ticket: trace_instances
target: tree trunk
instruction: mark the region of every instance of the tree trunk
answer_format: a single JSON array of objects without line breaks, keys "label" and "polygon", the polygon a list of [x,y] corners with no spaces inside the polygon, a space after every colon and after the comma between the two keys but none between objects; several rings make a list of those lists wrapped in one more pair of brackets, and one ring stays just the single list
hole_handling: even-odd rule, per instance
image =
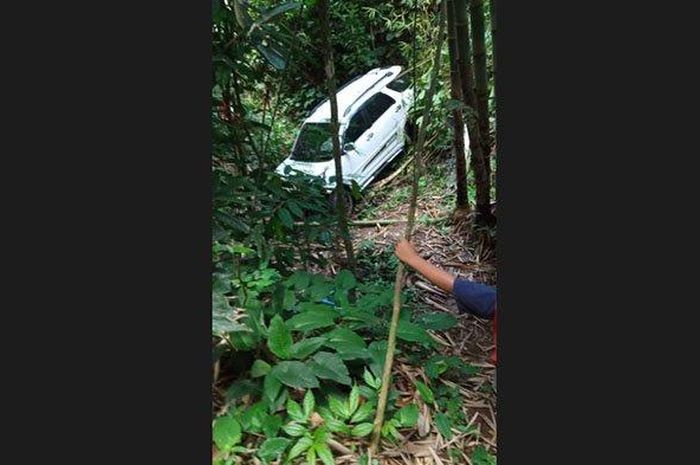
[{"label": "tree trunk", "polygon": [[490,182],[486,165],[487,160],[481,146],[481,138],[476,111],[476,97],[474,91],[474,83],[473,70],[469,59],[470,41],[469,27],[467,21],[467,0],[453,0],[455,17],[458,60],[462,87],[463,101],[466,107],[465,111],[470,140],[470,148],[474,161],[473,165],[476,187],[476,206],[479,221],[492,224],[496,221],[491,212],[490,203]]},{"label": "tree trunk", "polygon": [[492,45],[492,65],[494,80],[495,84],[496,68],[496,59],[497,55],[496,38],[497,25],[496,14],[496,0],[489,0],[490,12],[491,41]]},{"label": "tree trunk", "polygon": [[334,163],[335,167],[336,201],[339,227],[346,253],[348,268],[355,274],[355,261],[353,248],[348,229],[344,190],[339,135],[338,111],[336,93],[336,86],[333,57],[333,52],[330,35],[329,0],[319,0],[321,37],[324,43],[325,67],[331,110],[331,127]]},{"label": "tree trunk", "polygon": [[488,99],[489,95],[488,76],[486,56],[484,15],[483,4],[483,0],[471,0],[470,11],[472,39],[473,43],[473,57],[475,80],[475,85],[479,122],[480,132],[482,140],[482,149],[485,155],[487,171],[490,180],[490,159],[491,145],[489,125]]},{"label": "tree trunk", "polygon": [[[455,158],[456,170],[456,209],[468,212],[469,210],[466,162],[465,157],[464,134],[464,121],[461,105],[452,110],[454,123],[453,140],[453,149]],[[451,98],[459,102],[463,101],[459,68],[456,38],[456,30],[454,16],[454,9],[453,0],[447,0],[446,4],[448,36],[448,45],[450,61]]]}]

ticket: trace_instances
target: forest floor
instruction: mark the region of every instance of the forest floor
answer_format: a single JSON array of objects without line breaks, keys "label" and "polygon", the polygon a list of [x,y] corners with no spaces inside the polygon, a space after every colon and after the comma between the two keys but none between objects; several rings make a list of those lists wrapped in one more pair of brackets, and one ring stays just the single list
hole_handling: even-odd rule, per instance
[{"label": "forest floor", "polygon": [[[470,459],[475,448],[480,445],[490,454],[497,455],[496,392],[491,388],[495,369],[489,358],[494,347],[490,322],[458,312],[453,298],[409,270],[406,285],[412,293],[416,310],[448,312],[457,318],[459,324],[446,331],[431,331],[442,355],[458,357],[478,369],[476,374],[461,378],[457,383],[445,380],[440,381],[458,391],[462,399],[462,409],[470,432],[463,433],[453,428],[453,437],[448,441],[438,431],[427,409],[428,421],[424,428],[396,445],[384,443],[379,463],[390,465],[423,464],[467,464],[488,463]],[[470,231],[463,227],[451,223],[449,216],[454,204],[454,181],[450,179],[451,167],[447,163],[432,167],[421,183],[413,242],[420,255],[440,267],[458,276],[492,285],[497,284],[495,236],[483,231]],[[391,263],[394,244],[404,234],[405,223],[350,228],[358,260],[358,273],[363,280],[380,279],[393,286],[394,267]],[[384,220],[404,220],[407,214],[410,185],[406,174],[377,190],[368,189],[352,216],[354,220],[379,219]],[[412,366],[399,355],[394,364],[394,380],[402,391],[412,391],[416,379],[428,382],[423,367]],[[353,463],[343,461],[339,456],[338,463]]]}]

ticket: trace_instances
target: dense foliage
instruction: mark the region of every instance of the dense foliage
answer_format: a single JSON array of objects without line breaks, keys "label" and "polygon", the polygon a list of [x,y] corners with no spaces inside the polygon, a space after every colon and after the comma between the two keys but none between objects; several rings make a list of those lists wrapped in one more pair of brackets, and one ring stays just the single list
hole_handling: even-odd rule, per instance
[{"label": "dense foliage", "polygon": [[[212,230],[213,237],[212,340],[215,377],[213,438],[216,464],[251,463],[252,456],[263,463],[335,463],[329,441],[345,442],[370,435],[386,348],[387,323],[392,301],[390,275],[396,263],[392,256],[360,263],[366,278],[362,281],[348,271],[322,272],[338,247],[337,219],[332,204],[322,192],[320,180],[301,175],[280,177],[273,170],[289,152],[300,122],[310,109],[326,97],[316,1],[214,0],[212,33],[213,51],[212,110],[213,157]],[[430,48],[436,36],[436,2],[423,0],[347,1],[330,1],[332,36],[338,81],[342,83],[374,67],[397,63],[406,66],[421,102],[430,72]],[[400,393],[392,386],[382,437],[397,442],[419,422],[419,410],[428,405],[444,438],[452,437],[453,429],[469,433],[460,398],[436,380],[471,376],[477,369],[457,358],[440,355],[428,330],[446,331],[457,323],[450,314],[423,311],[406,291],[398,332],[400,355],[424,368],[430,382],[415,381],[416,402],[400,403]],[[449,85],[439,87],[432,104],[433,117],[428,136],[435,158],[448,158],[451,146],[449,114],[456,102],[450,100]],[[475,449],[472,463],[495,463],[494,458],[484,450]],[[449,83],[449,61],[446,48],[440,75]],[[486,34],[487,50],[491,50],[490,34]]]}]

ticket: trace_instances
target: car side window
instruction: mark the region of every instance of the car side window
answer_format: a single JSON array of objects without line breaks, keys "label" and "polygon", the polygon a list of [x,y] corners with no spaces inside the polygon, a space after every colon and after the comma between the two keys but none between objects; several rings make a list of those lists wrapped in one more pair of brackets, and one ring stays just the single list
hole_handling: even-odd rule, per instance
[{"label": "car side window", "polygon": [[367,116],[369,120],[370,126],[390,108],[395,102],[395,100],[387,95],[382,93],[376,94],[367,101]]},{"label": "car side window", "polygon": [[345,134],[345,138],[347,142],[353,142],[357,140],[371,125],[367,120],[365,116],[365,105],[363,105],[355,114],[351,119],[349,123]]},{"label": "car side window", "polygon": [[394,99],[385,94],[378,93],[367,100],[350,120],[346,134],[346,140],[354,142],[367,130],[371,127],[378,118],[390,107],[395,103]]}]

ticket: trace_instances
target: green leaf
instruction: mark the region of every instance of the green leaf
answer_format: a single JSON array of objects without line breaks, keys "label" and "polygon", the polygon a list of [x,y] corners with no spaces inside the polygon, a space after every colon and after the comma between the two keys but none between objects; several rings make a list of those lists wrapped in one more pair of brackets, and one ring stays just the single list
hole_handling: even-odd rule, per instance
[{"label": "green leaf", "polygon": [[401,408],[397,413],[395,417],[397,418],[401,426],[407,428],[411,428],[416,425],[419,418],[419,407],[415,404],[411,403]]},{"label": "green leaf", "polygon": [[217,419],[214,424],[213,431],[213,439],[217,447],[221,450],[226,450],[234,446],[240,442],[242,434],[241,426],[237,420],[230,416],[224,416]]},{"label": "green leaf", "polygon": [[310,388],[305,394],[303,401],[303,414],[305,420],[309,418],[315,407],[315,399],[313,393]]},{"label": "green leaf", "polygon": [[352,416],[350,420],[351,423],[358,423],[363,421],[369,419],[374,411],[374,407],[371,402],[367,401],[358,408]]},{"label": "green leaf", "polygon": [[268,346],[271,352],[282,359],[288,359],[290,356],[290,350],[293,342],[291,334],[280,315],[276,315],[271,319],[268,338]]},{"label": "green leaf", "polygon": [[444,331],[454,327],[457,323],[457,319],[451,314],[444,312],[435,312],[422,315],[420,319],[422,326],[427,329]]},{"label": "green leaf", "polygon": [[269,372],[265,377],[264,381],[263,390],[264,396],[271,405],[277,398],[281,389],[282,385],[280,381]]},{"label": "green leaf", "polygon": [[313,441],[310,437],[304,436],[299,439],[291,449],[288,455],[287,460],[291,461],[293,459],[297,457],[307,450],[313,445]]},{"label": "green leaf", "polygon": [[336,465],[334,460],[333,455],[329,447],[324,443],[318,443],[313,446],[324,465]]},{"label": "green leaf", "polygon": [[292,421],[283,426],[282,427],[283,431],[289,435],[294,437],[298,437],[303,435],[307,430],[306,426],[295,421]]},{"label": "green leaf", "polygon": [[347,368],[339,356],[335,354],[327,352],[317,352],[312,358],[309,365],[314,375],[322,379],[329,379],[345,385],[351,385],[352,382]]},{"label": "green leaf", "polygon": [[450,440],[452,437],[451,425],[451,421],[448,416],[441,412],[437,412],[435,419],[435,424],[437,428],[440,433],[445,439]]},{"label": "green leaf", "polygon": [[307,332],[312,330],[335,325],[335,319],[338,314],[329,307],[325,306],[325,308],[317,308],[300,313],[289,319],[286,323],[291,330]]},{"label": "green leaf", "polygon": [[350,434],[350,427],[340,420],[336,418],[332,417],[327,417],[329,418],[324,418],[324,423],[328,429],[332,432],[337,433]]},{"label": "green leaf", "polygon": [[336,276],[335,280],[336,288],[344,290],[348,290],[356,287],[357,283],[356,279],[350,270],[342,269]]},{"label": "green leaf", "polygon": [[294,400],[290,398],[288,399],[286,407],[288,415],[294,420],[299,421],[303,421],[306,419],[302,410],[301,406]]},{"label": "green leaf", "polygon": [[307,455],[306,457],[307,461],[307,465],[315,465],[316,463],[316,451],[314,447],[312,447],[307,450]]},{"label": "green leaf", "polygon": [[278,212],[278,216],[285,226],[286,226],[291,229],[293,226],[293,220],[288,210],[284,208],[280,208]]},{"label": "green leaf", "polygon": [[356,384],[352,389],[349,396],[348,403],[348,411],[351,416],[357,409],[359,405],[359,398],[360,394],[359,389]]},{"label": "green leaf", "polygon": [[251,378],[255,378],[267,375],[271,369],[271,366],[266,362],[262,360],[255,360],[251,368]]},{"label": "green leaf", "polygon": [[473,465],[496,465],[497,461],[495,456],[487,452],[485,448],[481,445],[477,445],[470,456]]},{"label": "green leaf", "polygon": [[241,417],[241,423],[245,431],[256,433],[262,431],[263,422],[268,416],[266,403],[261,401],[254,404],[246,410]]},{"label": "green leaf", "polygon": [[269,415],[263,420],[262,425],[262,430],[266,437],[270,438],[276,436],[279,430],[282,423],[282,418],[277,415]]},{"label": "green leaf", "polygon": [[273,367],[270,373],[282,383],[288,386],[299,389],[306,388],[315,388],[319,387],[318,381],[311,369],[301,362],[295,361],[284,361]]},{"label": "green leaf", "polygon": [[405,321],[399,321],[396,334],[398,338],[407,341],[412,342],[431,343],[432,339],[424,329],[416,324]]},{"label": "green leaf", "polygon": [[381,379],[379,378],[375,378],[365,367],[363,375],[363,378],[367,385],[375,389],[379,389],[379,388],[381,384]]},{"label": "green leaf", "polygon": [[262,12],[260,19],[257,22],[260,24],[264,23],[277,16],[288,11],[299,7],[301,3],[293,2],[287,2],[274,7],[270,8]]},{"label": "green leaf", "polygon": [[292,345],[290,350],[290,354],[292,358],[301,360],[305,358],[313,353],[319,349],[326,341],[326,337],[312,337],[303,339],[296,343]]},{"label": "green leaf", "polygon": [[342,418],[340,419],[347,420],[350,416],[352,412],[348,412],[347,405],[346,403],[335,396],[328,396],[328,403],[329,407],[335,416]]},{"label": "green leaf", "polygon": [[308,272],[302,271],[296,271],[287,279],[285,283],[287,287],[293,287],[297,290],[305,289],[309,286],[310,282],[310,276]]},{"label": "green leaf", "polygon": [[340,327],[326,334],[327,339],[326,346],[335,349],[341,359],[346,360],[361,358],[365,358],[369,356],[366,344],[362,337],[353,331],[346,328]]},{"label": "green leaf", "polygon": [[352,428],[351,435],[355,437],[363,437],[368,435],[373,429],[373,424],[368,422],[364,423],[361,423]]},{"label": "green leaf", "polygon": [[263,460],[270,461],[278,459],[284,452],[292,440],[285,438],[268,438],[260,446],[256,454]]},{"label": "green leaf", "polygon": [[431,389],[426,385],[420,381],[416,381],[416,387],[424,401],[429,404],[433,404],[435,402],[433,393]]}]

